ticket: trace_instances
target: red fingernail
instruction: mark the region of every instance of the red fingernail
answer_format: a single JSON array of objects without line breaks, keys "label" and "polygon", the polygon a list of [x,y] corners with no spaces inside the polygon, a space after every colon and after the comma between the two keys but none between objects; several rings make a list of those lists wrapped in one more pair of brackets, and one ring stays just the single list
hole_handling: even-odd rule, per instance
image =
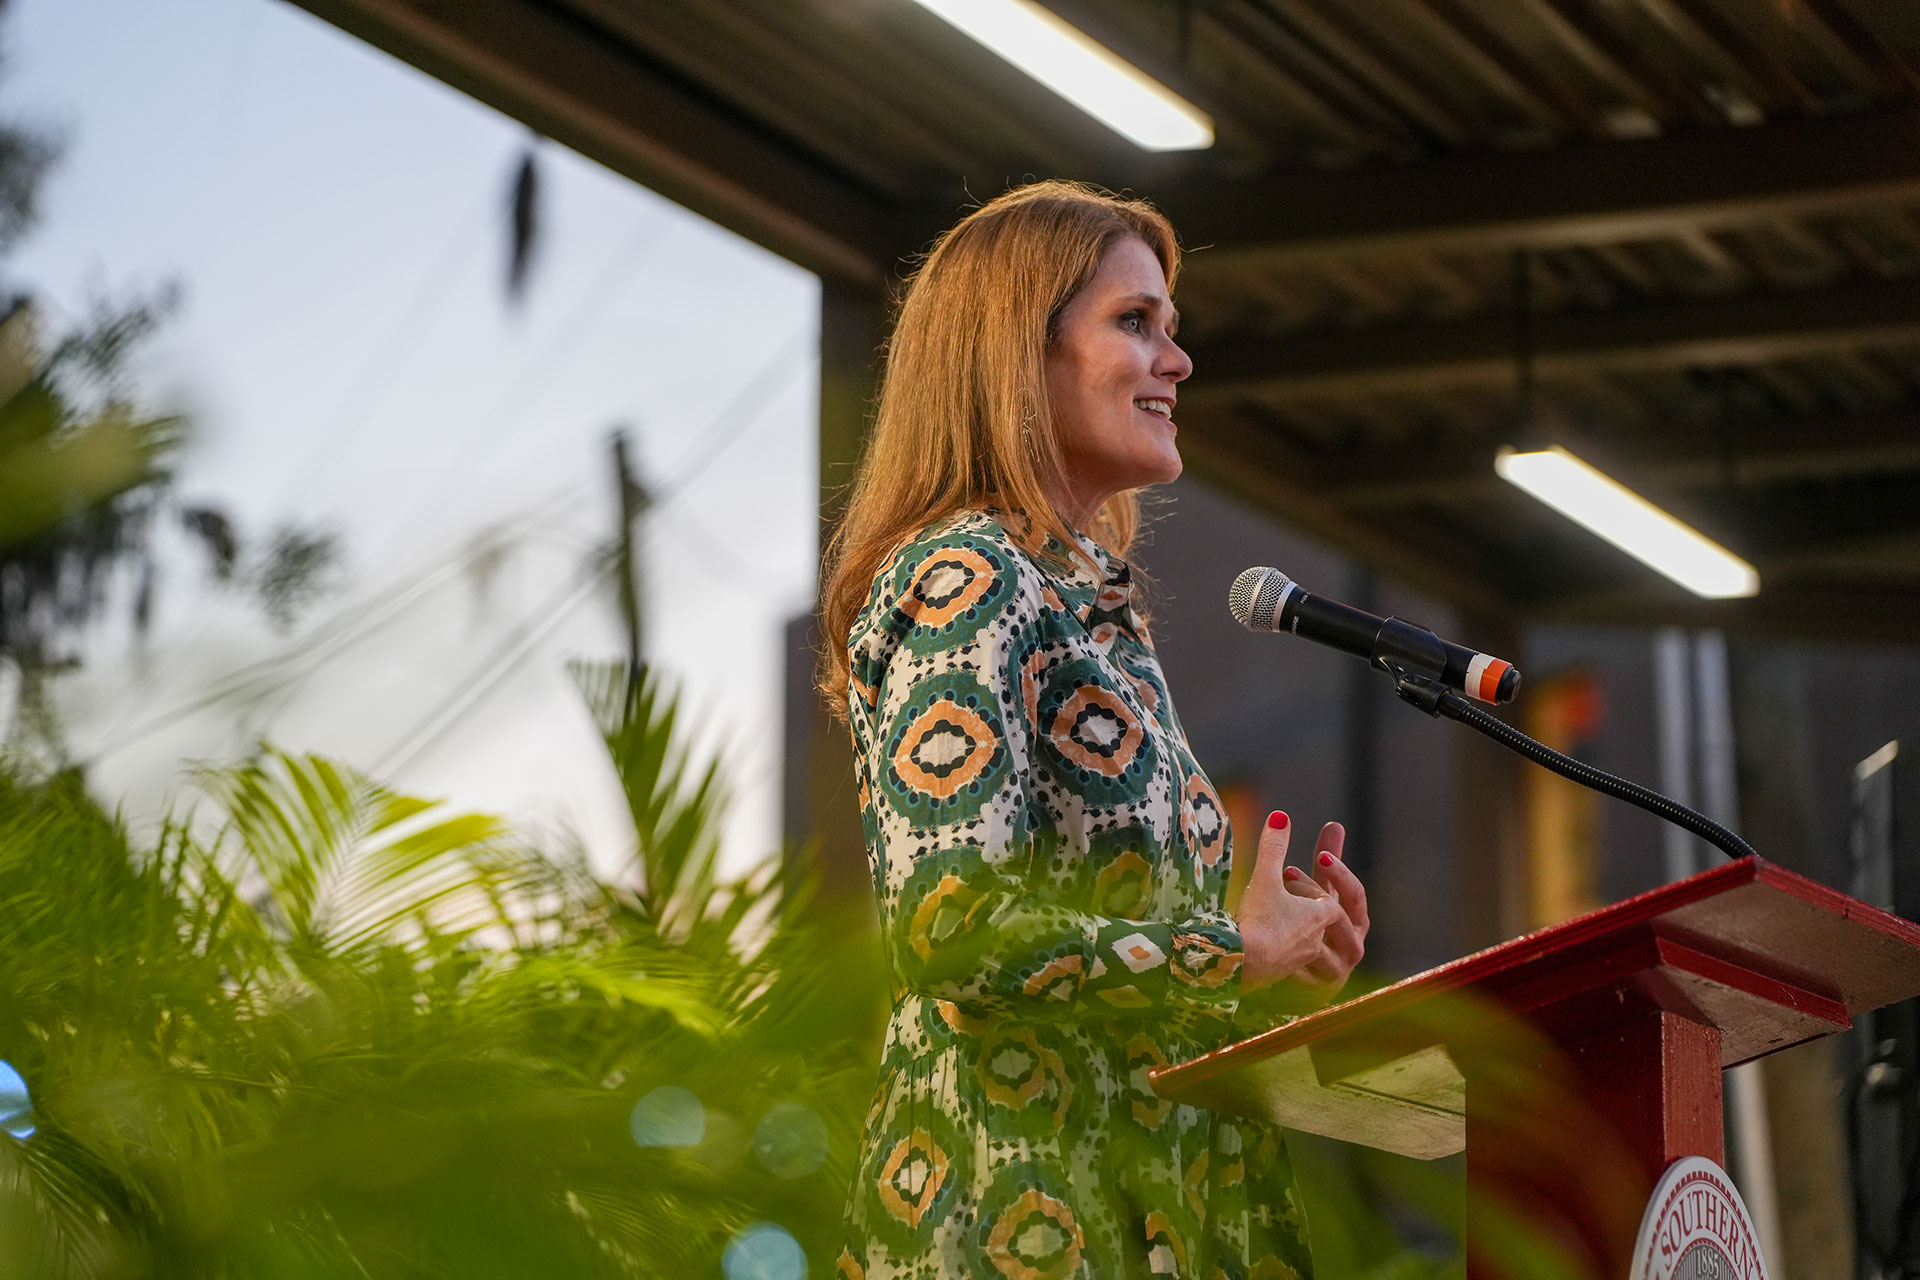
[{"label": "red fingernail", "polygon": [[1319,862],[1322,867],[1330,867],[1335,861],[1333,854],[1330,852],[1322,851],[1319,855]]},{"label": "red fingernail", "polygon": [[1283,870],[1283,878],[1289,880],[1303,878],[1304,873],[1296,867],[1289,865]]},{"label": "red fingernail", "polygon": [[1268,820],[1268,827],[1277,830],[1283,830],[1288,826],[1289,818],[1283,811],[1273,811]]}]

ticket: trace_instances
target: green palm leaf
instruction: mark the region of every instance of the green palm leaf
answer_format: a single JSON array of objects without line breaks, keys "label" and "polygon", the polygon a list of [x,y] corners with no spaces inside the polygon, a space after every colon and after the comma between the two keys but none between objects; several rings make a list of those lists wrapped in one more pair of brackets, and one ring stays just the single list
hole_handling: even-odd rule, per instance
[{"label": "green palm leaf", "polygon": [[[58,1276],[462,1276],[711,1274],[731,1233],[756,1220],[782,1221],[825,1263],[866,1090],[879,987],[857,935],[812,920],[808,885],[775,860],[731,880],[718,867],[724,788],[716,764],[695,757],[670,692],[604,667],[579,671],[634,816],[635,859],[619,879],[595,878],[578,848],[542,852],[493,817],[456,814],[392,791],[339,762],[264,748],[246,762],[195,774],[197,800],[142,845],[95,808],[72,777],[29,787],[0,776],[0,1052],[30,1080],[39,1130],[25,1145],[0,1135],[0,1250]],[[836,1138],[826,1167],[801,1179],[777,1178],[753,1156],[753,1127],[774,1103],[799,1101],[819,1112]],[[661,1085],[694,1090],[704,1110],[706,1138],[689,1150],[636,1147],[628,1113]]]}]

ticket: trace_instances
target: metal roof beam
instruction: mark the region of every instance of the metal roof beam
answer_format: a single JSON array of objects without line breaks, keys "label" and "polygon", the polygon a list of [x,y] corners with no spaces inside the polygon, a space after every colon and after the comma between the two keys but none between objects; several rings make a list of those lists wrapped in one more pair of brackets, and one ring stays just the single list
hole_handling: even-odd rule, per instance
[{"label": "metal roof beam", "polygon": [[[1920,342],[1920,281],[1879,281],[1831,287],[1680,301],[1540,316],[1534,322],[1534,369],[1543,382],[1601,371],[1743,366],[1825,352]],[[1228,340],[1192,349],[1197,376],[1181,398],[1202,407],[1230,400],[1385,395],[1428,391],[1437,387],[1497,387],[1514,382],[1514,329],[1511,317],[1496,315],[1452,323],[1424,323]]]},{"label": "metal roof beam", "polygon": [[1342,256],[1490,251],[1523,246],[1543,248],[1652,239],[1688,230],[1773,217],[1803,217],[1858,204],[1920,199],[1920,107],[1681,134],[1652,140],[1594,143],[1542,151],[1463,155],[1411,165],[1279,177],[1232,184],[1177,184],[1159,200],[1196,250],[1186,264],[1196,276],[1254,265],[1289,265]]},{"label": "metal roof beam", "polygon": [[823,275],[867,283],[879,283],[894,253],[886,207],[868,193],[829,172],[583,19],[554,4],[520,0],[294,0],[300,7],[595,160]]},{"label": "metal roof beam", "polygon": [[1699,600],[1659,586],[1638,591],[1572,595],[1534,604],[1527,616],[1536,623],[1617,627],[1675,626],[1716,629],[1738,634],[1849,640],[1909,645],[1920,628],[1920,593],[1895,583],[1870,591],[1849,582],[1825,588],[1809,583],[1776,589],[1767,585],[1763,576],[1763,590],[1753,598],[1731,600]]},{"label": "metal roof beam", "polygon": [[[1806,420],[1740,422],[1705,426],[1682,436],[1670,431],[1657,436],[1610,436],[1588,448],[1578,436],[1567,439],[1569,446],[1625,481],[1676,489],[1718,487],[1753,488],[1786,482],[1920,471],[1920,408],[1880,414]],[[1345,509],[1386,509],[1423,504],[1476,502],[1507,487],[1492,473],[1490,457],[1496,446],[1490,442],[1480,449],[1451,445],[1413,460],[1404,448],[1344,456],[1321,470],[1321,493]]]}]

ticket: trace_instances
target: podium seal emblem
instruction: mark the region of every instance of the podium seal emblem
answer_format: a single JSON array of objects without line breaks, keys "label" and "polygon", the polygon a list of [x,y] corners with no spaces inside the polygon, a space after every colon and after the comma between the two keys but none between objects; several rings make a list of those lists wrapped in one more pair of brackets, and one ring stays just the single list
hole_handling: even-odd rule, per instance
[{"label": "podium seal emblem", "polygon": [[1652,1192],[1636,1240],[1630,1280],[1769,1280],[1753,1222],[1731,1178],[1720,1166],[1700,1156],[1679,1158],[1666,1169]]}]

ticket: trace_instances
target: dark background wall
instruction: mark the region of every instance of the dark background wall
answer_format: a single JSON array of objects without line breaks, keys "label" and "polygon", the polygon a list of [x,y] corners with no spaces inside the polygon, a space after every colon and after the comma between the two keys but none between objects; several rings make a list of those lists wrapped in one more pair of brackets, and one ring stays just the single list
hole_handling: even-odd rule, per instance
[{"label": "dark background wall", "polygon": [[1743,817],[1748,837],[1772,860],[1835,887],[1847,889],[1850,792],[1854,765],[1891,740],[1902,743],[1901,765],[1920,769],[1920,649],[1752,640],[1730,645],[1731,689],[1738,736],[1738,761]]},{"label": "dark background wall", "polygon": [[[1662,787],[1654,639],[1650,632],[1632,629],[1535,627],[1526,636],[1526,679],[1537,689],[1558,676],[1584,670],[1597,682],[1601,707],[1597,732],[1578,754],[1587,764],[1658,789]],[[1613,902],[1659,885],[1666,879],[1663,822],[1651,814],[1609,798],[1602,801],[1595,888],[1600,902]]]}]

